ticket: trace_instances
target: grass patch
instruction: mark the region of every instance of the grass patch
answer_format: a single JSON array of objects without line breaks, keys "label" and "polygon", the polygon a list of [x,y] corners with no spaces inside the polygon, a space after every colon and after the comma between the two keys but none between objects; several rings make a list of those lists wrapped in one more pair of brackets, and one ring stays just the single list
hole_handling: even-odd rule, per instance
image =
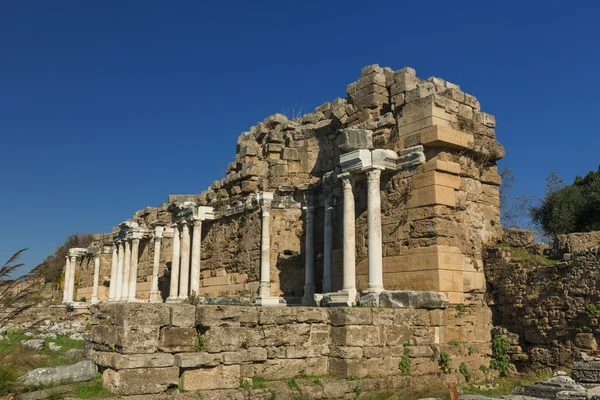
[{"label": "grass patch", "polygon": [[18,332],[9,332],[7,340],[0,341],[0,395],[29,390],[15,380],[30,370],[46,367],[51,367],[76,363],[81,360],[81,357],[65,357],[65,353],[71,349],[79,349],[83,348],[83,341],[72,340],[64,336],[59,336],[55,339],[45,339],[46,343],[53,342],[62,347],[59,351],[51,351],[47,346],[41,351],[25,348],[19,341],[31,339]]},{"label": "grass patch", "polygon": [[552,372],[548,370],[537,372],[529,372],[516,377],[506,377],[497,379],[490,383],[494,386],[492,389],[483,388],[485,384],[474,384],[463,387],[462,390],[463,394],[471,394],[492,397],[497,397],[511,395],[516,387],[528,385],[541,381],[544,381],[552,377]]},{"label": "grass patch", "polygon": [[544,255],[538,255],[530,253],[526,248],[522,247],[512,247],[505,243],[499,243],[488,247],[495,248],[509,248],[511,252],[511,258],[516,262],[520,262],[527,266],[551,266],[556,264],[560,262],[561,260],[554,259]]},{"label": "grass patch", "polygon": [[102,383],[101,376],[98,374],[94,379],[88,382],[80,384],[80,385],[74,394],[74,397],[79,399],[102,398],[112,397],[114,395],[104,387]]},{"label": "grass patch", "polygon": [[252,389],[261,389],[266,388],[266,383],[265,378],[257,376],[253,376],[252,379]]}]

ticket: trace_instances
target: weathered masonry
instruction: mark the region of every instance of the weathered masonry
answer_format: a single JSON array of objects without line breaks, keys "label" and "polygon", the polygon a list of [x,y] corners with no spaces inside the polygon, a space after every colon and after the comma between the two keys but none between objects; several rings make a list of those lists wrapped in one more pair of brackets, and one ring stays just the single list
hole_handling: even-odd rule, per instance
[{"label": "weathered masonry", "polygon": [[495,117],[482,111],[476,97],[460,91],[460,87],[439,78],[419,79],[412,68],[392,69],[371,65],[364,68],[358,80],[346,87],[347,96],[322,104],[313,112],[292,120],[279,113],[269,117],[239,136],[235,161],[229,164],[227,175],[200,194],[169,196],[168,202],[155,208],[147,207],[116,227],[110,235],[99,235],[90,249],[74,249],[66,263],[64,303],[85,299],[91,301],[181,301],[192,293],[207,297],[237,297],[262,306],[298,303],[328,305],[378,304],[381,292],[391,299],[394,291],[430,291],[442,293],[451,304],[479,302],[485,289],[482,255],[483,245],[500,237],[497,160],[505,154],[494,133]]}]

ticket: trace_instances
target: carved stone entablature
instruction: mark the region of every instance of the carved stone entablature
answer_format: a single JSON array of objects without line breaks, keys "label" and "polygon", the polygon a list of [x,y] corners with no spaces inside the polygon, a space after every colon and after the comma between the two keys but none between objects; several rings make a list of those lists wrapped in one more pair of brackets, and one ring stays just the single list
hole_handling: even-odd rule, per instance
[{"label": "carved stone entablature", "polygon": [[174,224],[179,224],[196,221],[213,220],[215,216],[213,207],[200,206],[196,206],[196,203],[192,202],[185,202],[183,203],[178,203],[172,204],[169,208],[169,210],[172,214],[172,220]]},{"label": "carved stone entablature", "polygon": [[69,250],[69,256],[74,257],[83,257],[87,255],[88,253],[88,249],[86,248],[72,248],[70,249]]}]

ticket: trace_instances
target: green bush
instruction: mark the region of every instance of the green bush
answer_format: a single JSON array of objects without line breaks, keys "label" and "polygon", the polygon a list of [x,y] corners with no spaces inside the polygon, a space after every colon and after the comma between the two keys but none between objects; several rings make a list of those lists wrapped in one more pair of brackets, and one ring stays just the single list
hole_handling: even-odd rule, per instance
[{"label": "green bush", "polygon": [[533,221],[540,226],[545,233],[550,236],[568,233],[600,230],[600,166],[597,172],[591,171],[584,177],[577,176],[572,184],[567,186],[553,173],[548,179],[547,191],[539,206],[530,207],[531,216]]},{"label": "green bush", "polygon": [[494,334],[492,340],[492,359],[490,362],[490,368],[498,371],[502,377],[507,377],[510,366],[510,360],[508,354],[510,344],[507,337],[503,335],[499,334]]},{"label": "green bush", "polygon": [[198,338],[197,351],[205,351],[206,349],[206,347],[204,339],[202,334],[200,333],[198,333]]},{"label": "green bush", "polygon": [[590,303],[587,307],[587,311],[588,315],[592,318],[596,318],[600,317],[600,310],[594,303]]}]

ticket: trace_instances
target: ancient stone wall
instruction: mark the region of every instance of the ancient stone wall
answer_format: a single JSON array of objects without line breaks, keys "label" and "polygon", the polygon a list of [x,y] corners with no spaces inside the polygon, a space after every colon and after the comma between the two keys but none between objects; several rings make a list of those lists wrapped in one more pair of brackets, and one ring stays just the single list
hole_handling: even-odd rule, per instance
[{"label": "ancient stone wall", "polygon": [[[569,253],[572,244],[580,242],[581,234],[565,235],[559,242],[567,246],[546,250],[546,254],[565,254],[558,260],[539,255],[539,247],[535,245],[524,247],[511,247],[503,244],[485,250],[485,265],[486,277],[489,284],[489,303],[493,311],[494,325],[499,327],[498,331],[507,335],[511,342],[511,357],[517,366],[528,366],[534,364],[549,366],[570,366],[575,355],[582,351],[594,353],[598,350],[600,307],[600,246],[600,240],[588,241],[586,245],[594,247]],[[586,237],[595,236],[590,233]]]},{"label": "ancient stone wall", "polygon": [[[387,383],[389,376],[400,380],[402,375],[415,377],[443,372],[454,373],[462,362],[477,377],[480,365],[489,365],[490,311],[486,306],[442,309],[379,308],[254,307],[250,306],[196,306],[181,304],[139,304],[103,304],[91,308],[93,358],[100,367],[105,385],[118,394],[160,393],[179,383],[184,391],[216,393],[229,390],[238,391],[241,380],[256,377],[277,380],[304,375],[373,378]],[[446,364],[440,364],[438,356],[444,352],[452,359]]]},{"label": "ancient stone wall", "polygon": [[[497,161],[505,154],[502,146],[496,141],[494,116],[481,111],[477,98],[461,91],[459,86],[439,78],[419,79],[411,67],[398,70],[371,65],[364,68],[358,80],[346,87],[346,96],[323,104],[310,113],[292,120],[281,114],[272,115],[239,136],[234,163],[230,163],[225,178],[214,182],[201,194],[170,195],[167,203],[137,211],[131,220],[149,232],[157,221],[167,224],[161,250],[160,281],[168,285],[171,251],[169,206],[188,201],[215,208],[216,219],[203,222],[200,293],[209,296],[240,295],[253,297],[258,289],[260,222],[256,207],[250,206],[253,195],[263,191],[274,192],[271,219],[271,294],[293,300],[303,296],[305,257],[305,219],[306,193],[312,193],[315,208],[314,259],[316,292],[321,291],[324,251],[324,177],[340,171],[341,157],[354,148],[344,141],[344,128],[360,129],[360,147],[366,150],[387,149],[397,152],[400,158],[396,164],[381,173],[381,197],[384,287],[388,290],[432,290],[444,292],[452,303],[479,302],[485,289],[482,255],[483,245],[495,241],[500,235]],[[355,196],[357,285],[359,291],[367,287],[367,176],[363,171],[353,175]],[[333,180],[333,292],[342,288],[343,202],[341,184]],[[152,233],[141,238],[137,277],[139,298],[146,298],[150,287],[154,253]],[[413,163],[414,146],[422,146],[423,159]],[[89,288],[86,277],[76,286]],[[111,262],[104,260],[103,269]]]}]

